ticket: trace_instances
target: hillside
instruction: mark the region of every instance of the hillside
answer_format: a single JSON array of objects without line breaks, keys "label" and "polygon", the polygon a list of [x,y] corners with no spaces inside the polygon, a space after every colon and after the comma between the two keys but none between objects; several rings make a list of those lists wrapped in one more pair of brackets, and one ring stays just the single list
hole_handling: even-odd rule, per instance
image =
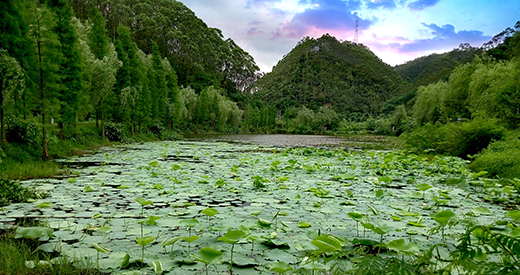
[{"label": "hillside", "polygon": [[408,82],[413,83],[415,87],[426,85],[433,83],[448,77],[455,68],[460,65],[470,61],[481,51],[476,48],[468,47],[455,49],[449,52],[441,54],[433,54],[415,59],[404,64],[396,66],[395,70],[402,78]]},{"label": "hillside", "polygon": [[327,34],[318,39],[305,38],[273,68],[272,72],[267,74],[257,82],[254,88],[256,94],[266,101],[276,105],[280,110],[284,110],[288,107],[296,107],[305,106],[311,109],[315,110],[322,106],[328,106],[337,112],[342,114],[356,112],[367,114],[377,113],[385,101],[392,97],[399,94],[398,88],[403,82],[400,76],[388,65],[384,63],[365,46],[346,41],[341,42]]}]

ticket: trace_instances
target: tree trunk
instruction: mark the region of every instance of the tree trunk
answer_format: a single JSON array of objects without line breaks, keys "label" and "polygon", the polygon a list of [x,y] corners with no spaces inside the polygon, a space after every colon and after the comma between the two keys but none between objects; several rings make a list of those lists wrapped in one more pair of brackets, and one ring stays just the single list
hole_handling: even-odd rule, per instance
[{"label": "tree trunk", "polygon": [[[6,147],[8,145],[6,137],[5,126],[4,108],[3,99],[3,91],[0,90],[0,123],[2,144]],[[0,88],[1,90],[1,85]]]},{"label": "tree trunk", "polygon": [[40,81],[40,88],[41,102],[42,126],[42,159],[45,161],[50,159],[48,151],[47,141],[46,122],[46,117],[45,113],[46,109],[45,100],[44,79],[43,74],[43,66],[41,48],[41,44],[42,42],[40,36],[40,32],[39,19],[38,22],[37,42],[38,50],[38,54],[40,69],[39,67]]},{"label": "tree trunk", "polygon": [[101,126],[102,138],[104,141],[105,137],[105,123],[104,106],[104,99],[105,98],[101,97],[101,103],[100,101],[101,107],[100,105],[101,117]]}]

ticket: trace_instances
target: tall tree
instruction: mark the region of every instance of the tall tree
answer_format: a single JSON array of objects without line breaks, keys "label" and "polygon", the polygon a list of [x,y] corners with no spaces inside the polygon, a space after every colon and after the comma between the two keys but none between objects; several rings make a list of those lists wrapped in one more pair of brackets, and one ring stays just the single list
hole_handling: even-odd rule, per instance
[{"label": "tall tree", "polygon": [[47,106],[53,97],[52,92],[60,87],[58,83],[61,79],[58,72],[59,68],[58,63],[62,57],[61,53],[58,48],[60,45],[57,37],[54,32],[50,31],[54,26],[54,14],[43,5],[37,2],[31,8],[31,22],[29,35],[36,49],[35,55],[31,56],[32,60],[32,65],[29,72],[29,76],[34,84],[33,89],[39,93],[40,105],[40,110],[42,125],[42,159],[46,160],[50,159],[47,142],[47,133],[48,113]]},{"label": "tall tree", "polygon": [[5,119],[6,109],[7,105],[10,100],[11,96],[15,91],[19,91],[23,90],[25,82],[24,75],[20,66],[18,62],[13,57],[9,56],[7,50],[0,48],[0,123],[1,141],[4,146],[8,146],[7,141],[5,127]]},{"label": "tall tree", "polygon": [[92,53],[97,59],[102,60],[108,52],[110,40],[107,34],[105,20],[100,12],[96,9],[93,10],[93,15],[91,18],[93,24],[88,36],[89,39],[88,44]]},{"label": "tall tree", "polygon": [[150,84],[150,88],[152,103],[152,119],[160,121],[163,125],[167,125],[167,116],[168,112],[167,107],[167,86],[166,79],[165,70],[163,66],[162,60],[157,43],[154,42],[152,46],[152,70],[150,70],[152,75]]},{"label": "tall tree", "polygon": [[73,11],[68,0],[47,0],[47,4],[56,15],[56,24],[52,30],[57,34],[60,44],[60,51],[63,56],[59,64],[60,66],[61,82],[58,99],[60,100],[60,115],[58,122],[61,130],[59,135],[62,140],[65,136],[65,131],[71,131],[76,122],[76,111],[78,108],[78,99],[84,88],[83,77],[83,65],[81,52],[78,46],[78,39],[72,24],[72,19],[74,15]]}]

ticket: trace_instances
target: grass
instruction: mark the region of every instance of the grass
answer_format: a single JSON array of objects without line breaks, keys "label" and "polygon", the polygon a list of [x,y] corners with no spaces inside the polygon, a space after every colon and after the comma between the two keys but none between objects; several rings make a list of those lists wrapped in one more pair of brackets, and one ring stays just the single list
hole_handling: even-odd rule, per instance
[{"label": "grass", "polygon": [[38,263],[41,261],[48,261],[51,257],[51,255],[45,252],[37,251],[35,246],[30,244],[22,239],[15,239],[14,236],[15,235],[14,231],[8,231],[0,235],[0,258],[0,275],[8,274],[27,275],[59,275],[63,274],[80,275],[92,275],[103,274],[91,267],[89,267],[94,265],[90,263],[85,263],[85,269],[76,267],[65,261],[52,264],[36,264],[34,268],[29,268],[26,266],[26,262],[31,261]]}]

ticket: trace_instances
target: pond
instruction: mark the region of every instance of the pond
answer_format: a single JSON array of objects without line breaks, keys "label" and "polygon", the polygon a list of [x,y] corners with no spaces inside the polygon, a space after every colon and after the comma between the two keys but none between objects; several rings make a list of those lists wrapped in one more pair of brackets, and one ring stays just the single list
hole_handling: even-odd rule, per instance
[{"label": "pond", "polygon": [[[131,274],[159,273],[170,274],[202,274],[210,268],[212,274],[225,274],[231,268],[235,274],[272,274],[284,268],[307,270],[330,269],[333,263],[318,257],[320,250],[355,249],[354,240],[365,239],[369,245],[380,243],[385,247],[406,240],[408,252],[419,253],[447,239],[448,246],[439,248],[444,265],[450,260],[449,251],[455,249],[456,240],[453,234],[464,232],[464,224],[455,224],[446,229],[446,235],[428,233],[439,224],[432,215],[448,209],[457,218],[474,217],[476,223],[488,224],[499,219],[508,219],[502,207],[484,202],[491,197],[479,188],[485,182],[465,169],[466,161],[451,157],[424,158],[400,151],[357,151],[330,149],[273,147],[285,144],[289,146],[315,143],[342,144],[334,137],[298,136],[255,136],[239,136],[258,144],[249,144],[208,141],[175,141],[155,142],[100,149],[96,154],[68,159],[74,178],[34,180],[23,183],[50,192],[50,197],[30,203],[14,204],[4,208],[0,217],[0,227],[8,227],[22,218],[37,218],[54,231],[51,237],[42,237],[41,251],[59,252],[60,256],[77,264],[89,260],[105,272]],[[216,250],[212,258],[205,254],[209,248]],[[508,196],[495,190],[492,196]],[[215,265],[205,265],[210,259]]]},{"label": "pond", "polygon": [[385,137],[368,135],[362,136],[336,136],[314,135],[309,135],[265,134],[190,134],[183,137],[189,140],[200,141],[212,141],[235,142],[240,143],[261,145],[265,146],[286,147],[341,147],[353,149],[379,147],[385,147],[392,146],[386,139]]}]

